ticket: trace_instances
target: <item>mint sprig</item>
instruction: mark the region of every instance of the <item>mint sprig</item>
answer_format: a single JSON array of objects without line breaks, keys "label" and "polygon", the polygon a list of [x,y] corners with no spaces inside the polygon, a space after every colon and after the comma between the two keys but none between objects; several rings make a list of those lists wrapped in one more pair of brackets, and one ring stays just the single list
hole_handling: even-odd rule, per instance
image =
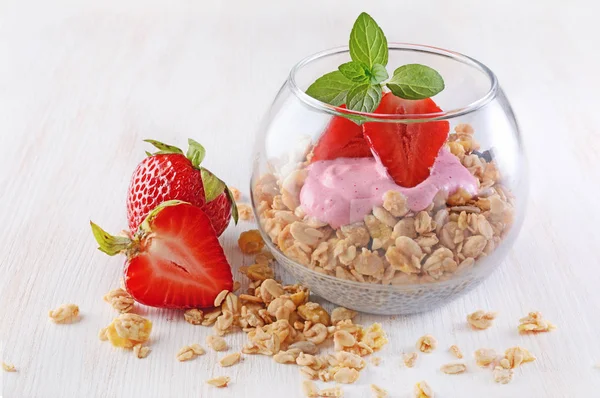
[{"label": "mint sprig", "polygon": [[347,109],[360,112],[372,113],[378,106],[382,98],[384,85],[397,97],[410,100],[418,100],[433,97],[445,88],[442,76],[436,71],[428,66],[417,64],[410,64],[402,66],[396,69],[391,79],[386,69],[388,61],[388,47],[387,40],[382,30],[371,16],[364,12],[359,15],[351,31],[349,44],[351,61],[340,65],[338,70],[327,74],[318,79],[305,92],[312,97],[335,106],[346,105]]}]

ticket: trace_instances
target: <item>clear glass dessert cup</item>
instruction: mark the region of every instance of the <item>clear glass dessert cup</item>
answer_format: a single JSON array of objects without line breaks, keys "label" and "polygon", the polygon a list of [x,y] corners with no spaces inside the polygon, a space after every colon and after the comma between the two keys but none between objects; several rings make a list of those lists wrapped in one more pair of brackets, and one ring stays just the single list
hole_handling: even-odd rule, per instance
[{"label": "clear glass dessert cup", "polygon": [[[502,263],[517,235],[522,223],[527,196],[527,174],[525,158],[515,116],[492,71],[476,60],[455,52],[421,45],[389,43],[389,67],[415,63],[424,64],[437,70],[445,80],[445,89],[432,99],[443,110],[432,113],[397,114],[361,113],[326,104],[307,95],[305,91],[313,81],[351,59],[347,46],[324,51],[306,58],[293,67],[260,127],[256,144],[251,189],[253,207],[264,241],[280,265],[296,279],[320,296],[338,305],[364,312],[379,314],[409,314],[433,309],[472,289]],[[403,188],[393,184],[376,158],[315,159],[315,147],[328,129],[342,118],[375,133],[384,128],[423,133],[442,126],[448,130],[448,137],[437,157],[429,178],[414,188]],[[346,192],[353,183],[359,188],[351,195]],[[399,194],[387,193],[391,185]],[[323,220],[335,213],[337,217]]]}]

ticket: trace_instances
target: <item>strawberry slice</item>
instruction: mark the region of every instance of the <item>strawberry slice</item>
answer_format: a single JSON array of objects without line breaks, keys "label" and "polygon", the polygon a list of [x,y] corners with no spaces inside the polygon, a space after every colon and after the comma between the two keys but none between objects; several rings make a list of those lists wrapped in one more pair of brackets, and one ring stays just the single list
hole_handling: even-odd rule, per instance
[{"label": "strawberry slice", "polygon": [[[326,160],[330,160],[338,158],[350,158],[373,157],[371,150],[363,135],[362,127],[344,117],[334,116],[314,148],[312,161]],[[346,106],[342,104],[342,109]]]},{"label": "strawberry slice", "polygon": [[[364,135],[371,148],[386,168],[389,175],[398,185],[405,187],[414,187],[426,179],[430,174],[430,170],[440,150],[447,138],[450,124],[446,121],[434,121],[430,122],[405,124],[401,123],[364,123],[363,128]],[[391,93],[387,93],[383,97],[375,113],[384,114],[424,114],[442,112],[432,99],[416,100],[407,100],[397,97]]]},{"label": "strawberry slice", "polygon": [[91,223],[93,233],[100,250],[110,255],[115,255],[122,252],[127,255],[124,273],[125,287],[136,301],[149,306],[165,308],[203,308],[212,306],[217,295],[223,290],[232,290],[233,284],[231,269],[210,220],[203,210],[188,203],[177,201],[168,201],[160,205],[149,214],[133,237],[111,236],[95,224]]}]

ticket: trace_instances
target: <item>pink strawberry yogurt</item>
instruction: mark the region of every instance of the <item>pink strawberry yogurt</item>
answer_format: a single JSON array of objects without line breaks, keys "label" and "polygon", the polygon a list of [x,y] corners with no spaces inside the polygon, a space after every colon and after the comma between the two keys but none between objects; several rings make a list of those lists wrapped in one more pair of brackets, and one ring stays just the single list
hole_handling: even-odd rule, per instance
[{"label": "pink strawberry yogurt", "polygon": [[428,178],[415,187],[407,188],[395,184],[386,171],[374,158],[340,158],[332,160],[317,161],[309,166],[308,174],[300,194],[301,207],[306,214],[329,224],[334,228],[361,221],[374,207],[383,205],[383,195],[390,190],[397,191],[405,195],[409,209],[413,211],[420,211],[429,206],[439,191],[450,194],[461,188],[474,195],[477,193],[477,180],[460,162],[458,158],[445,149],[441,149]]}]

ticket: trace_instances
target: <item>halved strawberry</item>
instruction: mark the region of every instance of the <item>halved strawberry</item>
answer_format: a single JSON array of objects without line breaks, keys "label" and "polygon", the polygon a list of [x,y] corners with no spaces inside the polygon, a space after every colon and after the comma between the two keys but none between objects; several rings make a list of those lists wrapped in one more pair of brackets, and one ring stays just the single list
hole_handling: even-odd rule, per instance
[{"label": "halved strawberry", "polygon": [[125,287],[136,301],[149,306],[165,308],[203,308],[212,306],[217,295],[223,290],[231,290],[233,286],[231,269],[208,216],[198,207],[181,201],[167,201],[150,212],[133,237],[112,236],[90,221],[94,236],[99,245],[100,250],[112,256],[122,252],[127,255],[124,272]]},{"label": "halved strawberry", "polygon": [[[330,160],[338,158],[352,158],[373,157],[371,150],[363,135],[362,127],[347,118],[338,116],[334,116],[325,131],[319,139],[313,150],[313,156],[312,161],[326,160]],[[346,106],[342,104],[342,109]]]},{"label": "halved strawberry", "polygon": [[[446,120],[420,123],[380,123],[370,122],[363,125],[364,135],[371,148],[386,168],[392,179],[399,185],[405,187],[414,187],[426,179],[430,174],[430,170],[440,150],[447,138],[449,130],[449,124]],[[442,112],[432,99],[416,100],[407,100],[397,97],[391,93],[387,93],[383,97],[375,113],[384,114],[424,114]]]}]

